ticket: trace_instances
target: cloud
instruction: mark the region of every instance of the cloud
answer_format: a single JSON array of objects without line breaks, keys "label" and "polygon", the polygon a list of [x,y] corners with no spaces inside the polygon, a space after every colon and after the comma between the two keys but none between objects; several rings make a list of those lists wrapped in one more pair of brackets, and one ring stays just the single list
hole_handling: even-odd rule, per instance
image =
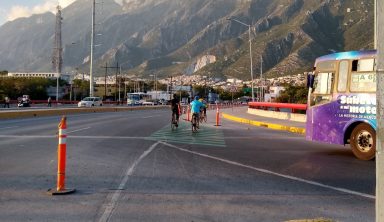
[{"label": "cloud", "polygon": [[[28,17],[34,14],[39,14],[47,12],[51,12],[55,13],[56,11],[57,4],[57,0],[46,0],[43,3],[32,7],[29,7],[18,5],[13,6],[10,10],[7,16],[7,21],[11,21],[22,17]],[[66,7],[75,1],[76,0],[60,0],[60,4],[62,8]]]}]

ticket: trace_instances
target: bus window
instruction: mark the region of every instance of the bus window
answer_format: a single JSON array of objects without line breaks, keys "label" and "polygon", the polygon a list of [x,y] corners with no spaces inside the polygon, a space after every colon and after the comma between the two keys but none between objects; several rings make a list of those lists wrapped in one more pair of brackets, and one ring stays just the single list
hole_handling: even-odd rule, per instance
[{"label": "bus window", "polygon": [[314,95],[313,101],[311,101],[311,105],[316,105],[325,103],[330,101],[332,97],[331,95],[333,83],[334,75],[334,73],[318,73],[315,78],[313,91]]},{"label": "bus window", "polygon": [[373,59],[367,59],[353,60],[352,65],[352,72],[371,72],[375,70],[375,59],[371,58]]},{"label": "bus window", "polygon": [[337,88],[338,92],[345,92],[347,88],[348,70],[349,62],[345,60],[343,61],[341,61],[339,65],[338,82]]},{"label": "bus window", "polygon": [[317,68],[315,69],[320,70],[335,70],[336,68],[336,62],[334,61],[321,61],[323,62],[319,62],[317,65]]},{"label": "bus window", "polygon": [[357,72],[352,72],[351,77],[351,81],[350,88],[351,92],[375,92],[376,90],[376,74],[373,72],[367,72],[363,73]]}]

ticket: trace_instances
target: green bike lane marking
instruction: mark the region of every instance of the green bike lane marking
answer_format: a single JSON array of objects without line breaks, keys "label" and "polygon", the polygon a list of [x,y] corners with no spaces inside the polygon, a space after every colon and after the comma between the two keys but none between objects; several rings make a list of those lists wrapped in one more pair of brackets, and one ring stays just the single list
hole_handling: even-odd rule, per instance
[{"label": "green bike lane marking", "polygon": [[173,130],[171,128],[170,123],[158,131],[153,133],[148,139],[158,140],[166,142],[172,142],[184,144],[191,144],[212,146],[221,147],[227,147],[224,139],[224,135],[222,130],[209,125],[206,123],[200,123],[200,127],[197,132],[193,133],[192,134],[191,123],[186,121],[180,120],[179,127]]}]

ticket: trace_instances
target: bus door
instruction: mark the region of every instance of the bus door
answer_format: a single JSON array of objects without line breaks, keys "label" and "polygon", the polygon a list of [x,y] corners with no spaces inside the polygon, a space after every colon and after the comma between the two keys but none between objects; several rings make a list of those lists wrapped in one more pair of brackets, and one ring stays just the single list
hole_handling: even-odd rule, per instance
[{"label": "bus door", "polygon": [[337,105],[333,97],[332,91],[334,86],[335,72],[324,71],[320,71],[315,73],[314,82],[311,94],[309,98],[309,103],[310,107],[307,111],[307,139],[318,141],[329,142],[334,142],[337,138],[339,136],[336,131],[335,127],[337,119],[335,117],[335,110]]}]

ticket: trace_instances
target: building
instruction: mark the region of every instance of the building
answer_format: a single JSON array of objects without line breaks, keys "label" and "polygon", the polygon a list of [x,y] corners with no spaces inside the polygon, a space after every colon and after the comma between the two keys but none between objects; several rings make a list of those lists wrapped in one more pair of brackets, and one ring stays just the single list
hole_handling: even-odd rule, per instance
[{"label": "building", "polygon": [[32,73],[26,72],[9,72],[8,75],[8,77],[16,77],[33,78],[57,78],[57,73],[52,73],[36,72]]},{"label": "building", "polygon": [[285,90],[285,87],[279,86],[271,86],[269,89],[269,93],[264,95],[264,101],[269,102],[273,102],[277,99],[276,98],[280,96],[281,92]]}]

